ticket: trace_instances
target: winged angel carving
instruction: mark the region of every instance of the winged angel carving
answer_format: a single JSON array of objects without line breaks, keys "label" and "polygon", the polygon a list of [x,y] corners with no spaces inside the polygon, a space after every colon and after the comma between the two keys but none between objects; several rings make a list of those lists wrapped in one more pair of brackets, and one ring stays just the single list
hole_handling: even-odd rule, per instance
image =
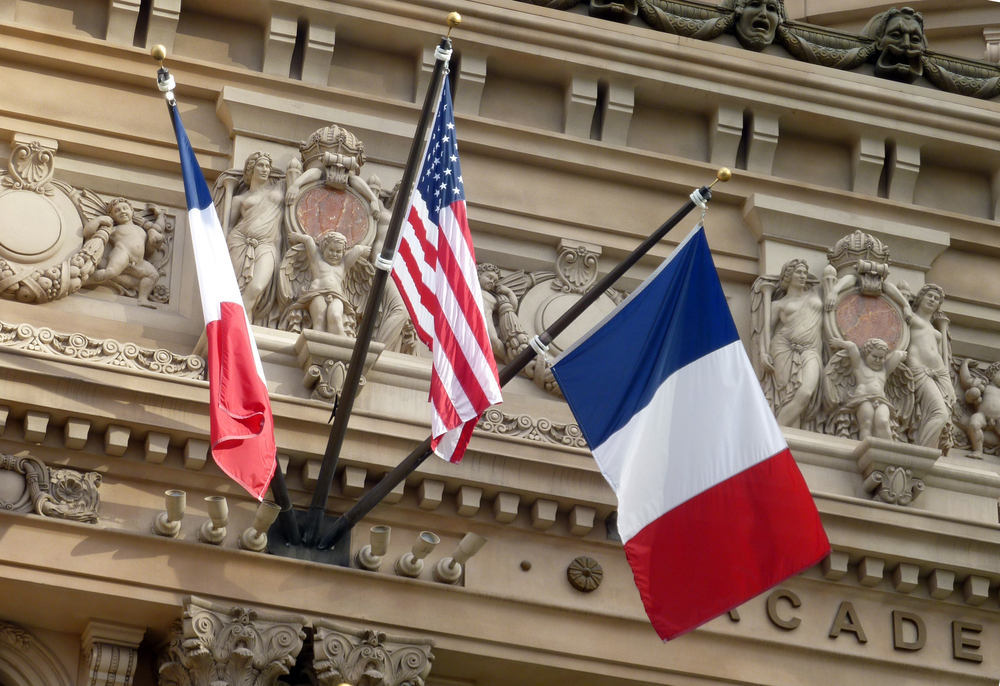
[{"label": "winged angel carving", "polygon": [[829,413],[826,419],[826,433],[863,440],[869,436],[897,441],[908,424],[914,408],[915,386],[913,374],[903,362],[908,354],[904,351],[889,351],[888,343],[873,337],[867,340],[860,349],[851,341],[836,339],[830,341],[831,348],[838,350],[831,358],[826,367],[823,387],[824,401]]},{"label": "winged angel carving", "polygon": [[347,250],[347,239],[337,231],[326,231],[320,237],[318,243],[308,234],[290,233],[288,239],[292,244],[282,261],[278,289],[279,307],[284,314],[279,325],[283,330],[298,331],[307,328],[341,335],[356,336],[357,326],[367,297],[369,284],[374,276],[374,266],[366,259],[371,247],[359,244]]}]

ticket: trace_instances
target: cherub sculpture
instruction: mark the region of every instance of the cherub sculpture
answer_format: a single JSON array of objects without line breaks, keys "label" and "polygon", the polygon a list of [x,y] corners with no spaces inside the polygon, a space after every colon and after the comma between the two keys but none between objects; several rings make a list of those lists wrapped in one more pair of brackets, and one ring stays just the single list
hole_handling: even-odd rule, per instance
[{"label": "cherub sculpture", "polygon": [[139,305],[155,309],[156,305],[149,297],[160,276],[159,270],[148,259],[163,245],[166,219],[165,210],[154,205],[148,205],[147,210],[155,217],[155,221],[135,217],[135,210],[128,200],[120,197],[107,202],[105,214],[88,221],[83,230],[84,239],[88,239],[102,232],[107,235],[107,242],[111,247],[105,265],[94,272],[90,279],[90,283],[110,282],[127,289],[136,288]]},{"label": "cherub sculpture", "polygon": [[[975,410],[968,422],[963,425],[972,447],[971,457],[983,457],[984,445],[988,439],[992,448],[1000,443],[1000,431],[997,426],[1000,421],[1000,362],[992,363],[984,373],[970,367],[970,359],[962,361],[959,373],[959,381],[967,403],[972,406]],[[978,363],[972,362],[977,368]],[[991,434],[988,438],[986,432]]]},{"label": "cherub sculpture", "polygon": [[752,328],[750,353],[763,388],[780,425],[796,428],[813,428],[819,413],[821,402],[820,379],[823,367],[822,335],[824,303],[820,281],[809,273],[805,260],[795,259],[786,263],[778,276],[763,276],[756,280],[751,291],[751,314]]},{"label": "cherub sculpture", "polygon": [[908,354],[903,351],[890,352],[888,345],[879,338],[867,339],[860,349],[851,341],[836,338],[830,341],[831,348],[837,351],[828,362],[824,379],[824,399],[828,411],[827,432],[846,437],[857,437],[860,441],[870,436],[890,440],[896,440],[900,425],[912,414],[914,401],[914,387],[912,374],[903,362]]},{"label": "cherub sculpture", "polygon": [[357,245],[348,250],[346,237],[335,231],[327,231],[321,235],[318,243],[308,234],[290,233],[288,239],[292,245],[283,262],[279,285],[282,299],[291,302],[282,318],[282,328],[289,330],[308,328],[335,334],[352,336],[356,335],[357,318],[367,294],[367,283],[371,277],[372,266],[365,258],[370,252],[369,246]]},{"label": "cherub sculpture", "polygon": [[528,343],[528,337],[523,326],[517,318],[518,298],[514,290],[504,283],[499,268],[492,264],[484,263],[477,266],[483,298],[488,330],[494,355],[498,362],[505,365]]}]

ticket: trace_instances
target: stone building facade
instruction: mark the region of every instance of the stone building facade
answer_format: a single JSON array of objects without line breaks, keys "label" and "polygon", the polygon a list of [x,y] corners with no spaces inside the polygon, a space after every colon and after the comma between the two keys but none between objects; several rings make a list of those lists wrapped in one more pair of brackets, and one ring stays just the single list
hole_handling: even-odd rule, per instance
[{"label": "stone building facade", "polygon": [[[90,684],[432,684],[447,686],[734,683],[775,686],[879,680],[917,684],[995,684],[1000,675],[1000,458],[998,451],[1000,323],[1000,5],[982,0],[913,0],[910,7],[831,0],[741,0],[715,5],[689,0],[484,0],[346,0],[0,0],[0,302],[0,684],[7,686]],[[330,402],[352,341],[305,316],[300,238],[336,228],[353,244],[372,246],[388,218],[447,12],[461,11],[451,74],[469,214],[499,362],[507,360],[725,165],[735,172],[709,205],[706,230],[734,317],[822,516],[834,552],[822,563],[673,643],[660,644],[647,621],[614,528],[615,499],[542,362],[505,388],[505,403],[487,412],[461,465],[429,460],[355,530],[347,568],[252,551],[255,502],[220,472],[209,456],[203,329],[176,147],[148,51],[165,45],[184,122],[229,232],[232,260],[246,292],[272,398],[278,449],[295,505],[308,505],[329,430]],[[388,300],[327,509],[342,513],[428,433],[429,362]],[[695,221],[692,216],[554,344],[561,348],[608,312],[661,261]],[[489,539],[455,582],[434,571],[469,531]],[[399,573],[395,565],[425,530],[441,540],[416,579]],[[361,553],[375,525],[392,527],[382,566]],[[883,386],[878,394],[857,393],[858,379],[875,365]],[[885,367],[870,361],[872,337],[885,341]],[[363,268],[345,301],[365,297]],[[218,495],[229,503],[223,534]]]}]

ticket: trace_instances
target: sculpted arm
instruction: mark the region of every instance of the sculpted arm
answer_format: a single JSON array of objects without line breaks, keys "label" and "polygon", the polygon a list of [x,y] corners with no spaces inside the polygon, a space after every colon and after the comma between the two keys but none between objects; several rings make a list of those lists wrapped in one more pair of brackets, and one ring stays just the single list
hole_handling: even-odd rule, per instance
[{"label": "sculpted arm", "polygon": [[761,363],[765,370],[774,372],[773,360],[770,354],[772,335],[779,320],[780,308],[773,305],[772,298],[775,288],[775,284],[764,284],[761,289],[763,297],[762,304],[762,315],[763,325],[761,329],[760,346],[759,352]]},{"label": "sculpted arm", "polygon": [[885,365],[886,375],[892,375],[899,365],[906,359],[907,355],[906,351],[894,351],[887,356]]},{"label": "sculpted arm", "polygon": [[854,285],[857,279],[856,275],[850,274],[843,277],[830,288],[826,295],[825,307],[826,311],[832,311],[836,303],[836,300],[840,293]]},{"label": "sculpted arm", "polygon": [[318,250],[314,239],[309,234],[289,233],[288,238],[289,242],[293,244],[303,244],[311,268],[315,274],[316,265],[323,260]]},{"label": "sculpted arm", "polygon": [[851,341],[840,339],[831,339],[830,346],[833,349],[838,349],[846,351],[852,366],[856,369],[861,366],[861,361],[860,352],[856,344]]},{"label": "sculpted arm", "polygon": [[344,257],[344,266],[346,270],[351,270],[359,258],[366,257],[370,254],[371,250],[370,246],[360,245],[356,245],[347,252]]},{"label": "sculpted arm", "polygon": [[286,205],[291,205],[297,196],[301,187],[307,184],[318,180],[322,178],[323,170],[319,168],[311,168],[301,173],[293,182],[289,184],[286,192],[285,201]]}]

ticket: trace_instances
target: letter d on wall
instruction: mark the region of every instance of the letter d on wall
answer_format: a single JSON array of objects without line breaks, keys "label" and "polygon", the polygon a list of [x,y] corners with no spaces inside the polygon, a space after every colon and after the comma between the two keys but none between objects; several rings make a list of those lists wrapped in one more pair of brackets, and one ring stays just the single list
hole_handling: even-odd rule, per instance
[{"label": "letter d on wall", "polygon": [[[923,648],[926,642],[926,627],[924,621],[917,614],[897,610],[892,612],[894,644],[896,650],[917,651]],[[906,640],[911,632],[904,626],[904,622],[911,626],[915,631],[915,637],[910,641]]]}]

